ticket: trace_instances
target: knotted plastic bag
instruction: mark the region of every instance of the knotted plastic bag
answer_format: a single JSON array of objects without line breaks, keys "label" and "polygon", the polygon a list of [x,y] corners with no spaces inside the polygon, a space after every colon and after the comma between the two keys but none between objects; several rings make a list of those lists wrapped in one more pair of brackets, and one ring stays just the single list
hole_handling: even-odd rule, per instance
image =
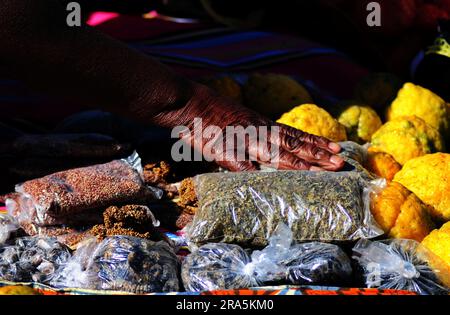
[{"label": "knotted plastic bag", "polygon": [[172,248],[164,241],[155,242],[140,238],[129,236],[111,236],[99,242],[94,238],[88,240],[79,246],[71,259],[57,271],[51,285],[57,287],[66,287],[90,289],[122,291],[135,293],[166,292],[175,292],[179,290],[178,271],[179,261]]},{"label": "knotted plastic bag", "polygon": [[399,239],[372,242],[368,240],[361,240],[355,245],[353,258],[358,262],[363,271],[363,276],[367,287],[372,288],[390,289],[414,291],[420,294],[429,295],[449,294],[450,274],[450,267],[419,243],[413,240]]},{"label": "knotted plastic bag", "polygon": [[70,250],[64,245],[58,242],[55,238],[35,237],[25,237],[16,239],[14,244],[0,246],[0,279],[15,282],[36,282],[48,284],[54,277],[56,269],[65,264],[71,256]]},{"label": "knotted plastic bag", "polygon": [[187,291],[200,291],[245,288],[272,283],[291,284],[330,285],[343,284],[352,274],[350,260],[342,250],[336,245],[315,242],[300,244],[292,244],[292,232],[285,224],[280,224],[270,239],[267,247],[259,251],[254,251],[250,254],[238,245],[221,243],[212,243],[201,246],[198,250],[187,256],[182,265],[182,280]]}]

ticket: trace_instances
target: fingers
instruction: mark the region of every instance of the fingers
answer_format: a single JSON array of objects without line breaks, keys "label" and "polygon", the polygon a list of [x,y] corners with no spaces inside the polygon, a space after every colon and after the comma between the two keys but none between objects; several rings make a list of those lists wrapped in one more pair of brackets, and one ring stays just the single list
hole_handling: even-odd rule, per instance
[{"label": "fingers", "polygon": [[297,138],[287,136],[282,139],[282,147],[293,154],[302,159],[308,162],[313,165],[316,165],[326,170],[334,171],[339,169],[344,166],[344,160],[339,156],[332,154],[331,152],[311,143],[302,141]]},{"label": "fingers", "polygon": [[324,137],[312,135],[302,131],[286,125],[277,123],[276,125],[280,127],[280,131],[281,135],[286,135],[317,146],[330,151],[333,153],[339,153],[341,149],[340,145]]}]

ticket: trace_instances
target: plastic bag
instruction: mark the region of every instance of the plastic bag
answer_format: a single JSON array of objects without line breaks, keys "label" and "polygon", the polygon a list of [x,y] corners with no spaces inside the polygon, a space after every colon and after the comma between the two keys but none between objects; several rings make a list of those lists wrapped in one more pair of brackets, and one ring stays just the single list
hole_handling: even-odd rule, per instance
[{"label": "plastic bag", "polygon": [[16,231],[20,228],[18,222],[12,216],[5,214],[0,214],[0,245],[5,243],[10,237],[12,233]]},{"label": "plastic bag", "polygon": [[363,237],[370,238],[384,234],[372,218],[369,207],[369,193],[373,187],[356,172],[341,172],[280,171],[276,172],[214,173],[200,175],[194,178],[195,187],[199,202],[199,207],[192,223],[185,228],[187,238],[193,246],[210,242],[236,243],[245,246],[266,246],[268,240],[280,222],[287,224],[292,231],[294,241],[352,241]]},{"label": "plastic bag", "polygon": [[363,146],[351,141],[339,142],[340,147],[341,145],[341,151],[338,155],[342,157],[345,162],[344,166],[341,171],[349,171],[358,172],[360,176],[366,180],[370,181],[376,179],[376,177],[366,169],[364,167],[367,157],[367,146],[365,145]]},{"label": "plastic bag", "polygon": [[395,240],[379,241],[372,242],[368,240],[361,240],[355,245],[353,258],[358,262],[362,269],[366,285],[370,288],[392,289],[414,291],[420,294],[430,295],[450,293],[449,287],[450,283],[450,268],[436,256],[429,251],[419,243],[413,240],[393,239]]},{"label": "plastic bag", "polygon": [[341,147],[341,152],[338,154],[342,157],[354,160],[355,161],[362,165],[364,164],[367,158],[367,147],[351,141],[346,141],[342,142],[338,142]]},{"label": "plastic bag", "polygon": [[57,271],[56,275],[51,285],[55,287],[66,287],[90,289],[124,291],[136,293],[165,292],[174,292],[179,290],[178,271],[179,261],[172,248],[164,241],[157,242],[129,236],[111,236],[99,243],[95,238],[91,239],[80,245],[69,262]]},{"label": "plastic bag", "polygon": [[0,279],[15,282],[36,282],[48,284],[52,279],[57,268],[67,262],[71,255],[69,249],[65,246],[52,238],[32,237],[16,238],[15,245],[0,246]]},{"label": "plastic bag", "polygon": [[255,251],[250,255],[238,245],[219,243],[212,243],[201,246],[198,250],[187,256],[182,265],[182,278],[185,288],[189,291],[202,291],[211,290],[245,288],[272,283],[322,285],[343,285],[352,274],[351,261],[337,245],[315,242],[291,245],[292,239],[292,232],[285,224],[281,224],[269,241],[269,246],[260,251]]},{"label": "plastic bag", "polygon": [[117,204],[131,202],[143,202],[153,199],[160,199],[163,191],[145,185],[142,178],[142,171],[141,161],[138,155],[135,153],[127,159],[117,160],[108,163],[64,171],[52,174],[39,179],[31,180],[16,186],[16,191],[20,194],[18,198],[7,200],[6,205],[9,213],[17,215],[18,221],[36,224],[41,226],[63,224],[72,217],[85,211],[89,211]]}]

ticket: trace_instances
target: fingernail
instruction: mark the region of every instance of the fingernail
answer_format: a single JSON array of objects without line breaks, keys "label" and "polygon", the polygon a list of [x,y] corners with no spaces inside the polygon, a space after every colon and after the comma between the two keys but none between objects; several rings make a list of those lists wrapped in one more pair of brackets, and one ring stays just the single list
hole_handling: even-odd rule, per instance
[{"label": "fingernail", "polygon": [[324,171],[324,169],[320,168],[321,167],[311,166],[310,169],[312,171]]},{"label": "fingernail", "polygon": [[332,143],[329,143],[328,147],[333,151],[335,152],[339,152],[341,149],[340,145],[336,143],[330,142]]},{"label": "fingernail", "polygon": [[334,164],[339,165],[343,163],[344,161],[340,156],[334,155],[330,158],[330,161]]}]

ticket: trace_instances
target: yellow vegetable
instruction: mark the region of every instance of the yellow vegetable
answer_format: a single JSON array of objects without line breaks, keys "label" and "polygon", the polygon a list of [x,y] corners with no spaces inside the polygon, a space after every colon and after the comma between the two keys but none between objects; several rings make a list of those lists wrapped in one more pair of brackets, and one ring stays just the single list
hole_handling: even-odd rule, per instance
[{"label": "yellow vegetable", "polygon": [[394,100],[388,110],[387,115],[388,120],[392,120],[404,116],[409,116],[414,115],[424,120],[428,124],[438,130],[444,136],[450,132],[450,111],[445,101],[440,97],[431,91],[420,86],[409,83],[405,83],[401,90],[399,92],[396,99]]},{"label": "yellow vegetable", "polygon": [[376,112],[371,108],[367,106],[363,106],[353,105],[344,110],[339,116],[338,120],[341,124],[345,126],[348,139],[355,142],[363,144],[370,141],[373,134],[381,127],[382,123],[380,118]]},{"label": "yellow vegetable", "polygon": [[444,142],[439,132],[435,129],[427,124],[420,118],[412,116],[395,119],[386,123],[376,132],[372,136],[371,144],[375,150],[385,152],[391,154],[397,162],[403,165],[409,160],[427,154],[445,150]]},{"label": "yellow vegetable", "polygon": [[371,73],[360,81],[355,88],[354,95],[355,99],[364,104],[367,104],[375,108],[380,111],[382,111],[393,101],[402,85],[402,83],[400,79],[394,75],[389,73]]},{"label": "yellow vegetable", "polygon": [[440,153],[435,153],[416,158],[409,161],[403,166],[402,170],[395,175],[394,180],[400,183],[413,192],[426,204],[432,207],[431,212],[436,219],[443,221],[450,221],[450,154]]},{"label": "yellow vegetable", "polygon": [[219,95],[233,99],[241,103],[243,98],[242,95],[242,91],[241,87],[234,79],[229,76],[224,76],[222,77],[207,77],[199,80],[199,82],[209,87],[218,93]]},{"label": "yellow vegetable", "polygon": [[390,184],[379,193],[372,197],[371,210],[375,219],[389,237],[400,238],[413,239],[420,242],[435,227],[428,212],[428,208],[420,200],[415,194],[411,192],[400,184],[392,181]]},{"label": "yellow vegetable", "polygon": [[347,139],[346,134],[345,127],[332,117],[328,112],[314,104],[305,104],[296,107],[284,114],[282,116],[277,122],[287,125],[314,135],[322,136],[334,141],[344,141]]},{"label": "yellow vegetable", "polygon": [[396,173],[400,171],[401,166],[390,154],[383,152],[379,152],[371,147],[368,151],[367,157],[364,165],[366,169],[376,175],[389,181],[392,181]]},{"label": "yellow vegetable", "polygon": [[441,228],[433,231],[422,241],[422,245],[439,257],[449,265],[450,265],[450,222],[444,224]]},{"label": "yellow vegetable", "polygon": [[243,88],[243,92],[246,106],[253,109],[258,112],[265,115],[270,118],[274,119],[283,113],[291,109],[299,104],[309,103],[313,102],[312,98],[306,89],[296,81],[288,76],[275,74],[252,74],[249,78]]}]

